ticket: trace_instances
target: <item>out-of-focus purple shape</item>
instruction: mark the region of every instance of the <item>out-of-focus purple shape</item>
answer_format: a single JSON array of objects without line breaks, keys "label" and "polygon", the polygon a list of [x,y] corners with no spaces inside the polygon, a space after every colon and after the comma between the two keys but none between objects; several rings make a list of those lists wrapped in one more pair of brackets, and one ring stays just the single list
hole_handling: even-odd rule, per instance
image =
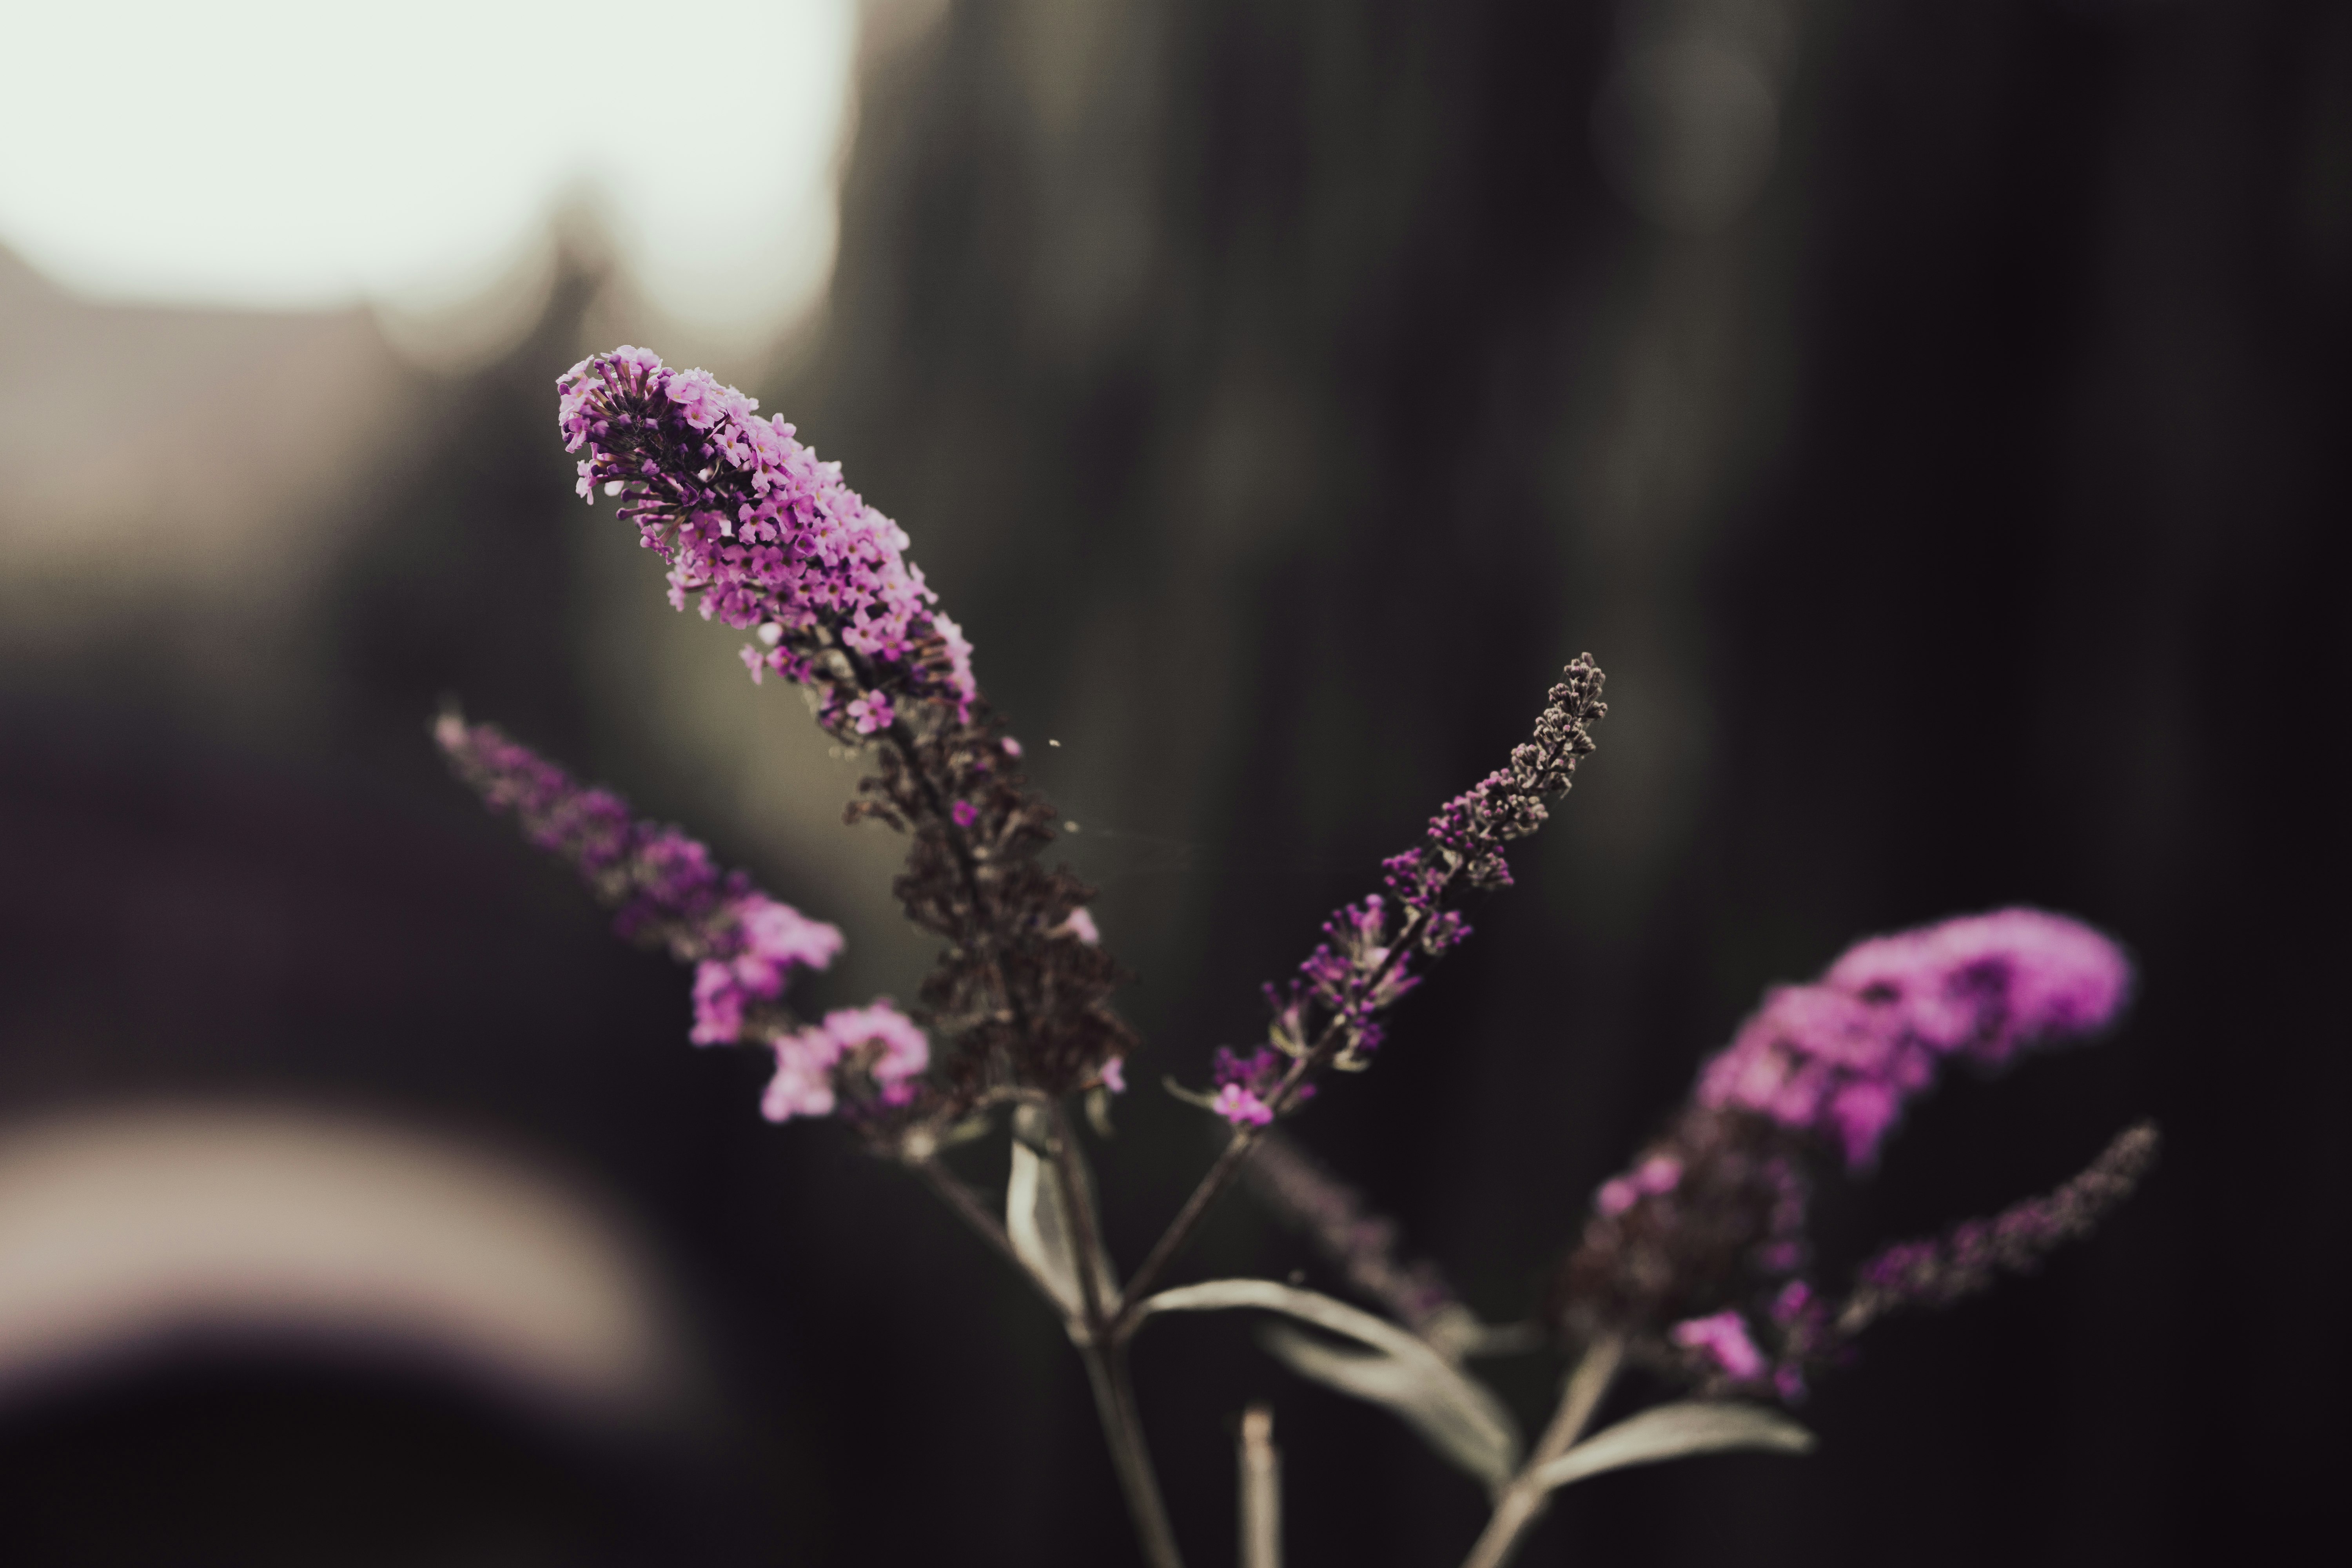
[{"label": "out-of-focus purple shape", "polygon": [[1942,1237],[1897,1243],[1884,1249],[1859,1267],[1856,1290],[1837,1314],[1834,1328],[1847,1338],[1891,1310],[1908,1306],[1943,1306],[1989,1288],[2000,1273],[2030,1273],[2050,1252],[2090,1234],[2103,1217],[2137,1187],[2157,1157],[2161,1140],[2154,1124],[2143,1121],[2117,1135],[2092,1164],[2053,1192],[2021,1202],[1991,1217],[1967,1220]]},{"label": "out-of-focus purple shape", "polygon": [[1958,919],[1855,944],[1814,985],[1778,987],[1702,1073],[1696,1097],[1701,1105],[1754,1110],[1788,1127],[1821,1134],[1842,1147],[1851,1165],[1867,1165],[1912,1096],[1930,1085],[1943,1058],[1956,1057],[1997,1067],[2025,1048],[2084,1038],[2111,1024],[2129,995],[2132,975],[2128,961],[2115,942],[2078,921],[2021,907]]},{"label": "out-of-focus purple shape", "polygon": [[1756,1381],[1765,1370],[1766,1363],[1739,1311],[1727,1310],[1708,1316],[1686,1320],[1673,1326],[1668,1336],[1677,1346],[1702,1352],[1734,1384]]}]

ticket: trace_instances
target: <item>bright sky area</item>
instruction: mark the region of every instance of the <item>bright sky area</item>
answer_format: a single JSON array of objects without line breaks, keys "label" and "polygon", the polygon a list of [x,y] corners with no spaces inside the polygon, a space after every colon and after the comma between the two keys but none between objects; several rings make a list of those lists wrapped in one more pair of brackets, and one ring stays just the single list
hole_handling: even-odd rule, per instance
[{"label": "bright sky area", "polygon": [[806,305],[826,279],[835,239],[834,177],[854,48],[855,0],[697,0],[690,5],[584,0],[403,0],[399,5],[246,0],[60,4],[0,0],[0,243],[82,294],[112,300],[274,308],[329,307],[373,300],[412,313],[459,303],[529,260],[558,207],[584,199],[598,208],[622,258],[656,307],[701,329],[771,330]]}]

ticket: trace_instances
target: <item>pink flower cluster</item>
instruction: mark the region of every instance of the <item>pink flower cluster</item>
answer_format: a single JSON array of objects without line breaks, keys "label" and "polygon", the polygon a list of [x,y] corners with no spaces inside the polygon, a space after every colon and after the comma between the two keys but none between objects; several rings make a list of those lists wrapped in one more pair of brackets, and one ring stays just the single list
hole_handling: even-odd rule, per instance
[{"label": "pink flower cluster", "polygon": [[732,952],[725,956],[705,958],[698,963],[694,990],[696,1021],[690,1038],[699,1045],[738,1042],[742,1035],[744,1007],[748,1002],[780,998],[793,965],[823,970],[842,949],[844,940],[836,927],[807,918],[795,910],[753,890],[733,900],[727,910],[733,929]]},{"label": "pink flower cluster", "polygon": [[1908,1098],[1927,1087],[1948,1057],[1999,1066],[2022,1048],[2092,1035],[2113,1020],[2130,992],[2131,965],[2113,942],[2078,921],[2031,909],[2011,909],[1863,942],[1848,951],[1815,984],[1775,988],[1727,1048],[1703,1068],[1696,1097],[1701,1105],[1757,1110],[1789,1127],[1818,1133],[1840,1144],[1852,1165],[1868,1164]]},{"label": "pink flower cluster", "polygon": [[1686,1320],[1674,1325],[1667,1335],[1675,1345],[1700,1352],[1730,1383],[1744,1384],[1758,1380],[1765,1370],[1766,1361],[1750,1334],[1740,1312],[1727,1310],[1707,1316]]},{"label": "pink flower cluster", "polygon": [[923,1032],[885,998],[868,1006],[830,1011],[820,1024],[775,1038],[776,1070],[762,1100],[762,1113],[771,1121],[830,1114],[836,1107],[836,1081],[845,1075],[859,1074],[873,1080],[882,1104],[895,1106],[910,1102],[916,1092],[915,1079],[929,1067],[930,1048]]},{"label": "pink flower cluster", "polygon": [[[580,452],[578,493],[592,502],[600,485],[670,566],[670,598],[677,607],[698,594],[701,614],[760,637],[743,654],[755,679],[770,669],[820,689],[822,717],[863,735],[888,728],[896,716],[887,684],[912,696],[947,700],[966,721],[976,694],[969,644],[955,623],[933,610],[937,596],[905,556],[905,532],[843,484],[838,464],[820,462],[781,418],[760,419],[753,401],[699,370],[674,371],[647,350],[625,346],[582,361],[559,379],[559,423],[570,451]],[[857,656],[864,668],[840,657],[838,648]]]}]

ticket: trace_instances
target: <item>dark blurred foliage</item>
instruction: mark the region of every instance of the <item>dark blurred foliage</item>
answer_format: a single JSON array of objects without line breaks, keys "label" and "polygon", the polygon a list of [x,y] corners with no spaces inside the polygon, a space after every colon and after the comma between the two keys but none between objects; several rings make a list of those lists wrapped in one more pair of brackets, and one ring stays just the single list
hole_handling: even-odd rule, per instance
[{"label": "dark blurred foliage", "polygon": [[[1768,982],[1811,975],[1854,935],[2017,900],[2079,913],[2122,936],[2145,967],[2137,1013],[2115,1042],[1942,1091],[1897,1139],[1875,1181],[1825,1196],[1832,1259],[2054,1184],[2143,1111],[2168,1127],[2166,1163],[2109,1231],[2034,1279],[1937,1319],[1892,1323],[1808,1406],[1817,1457],[1721,1458],[1602,1479],[1568,1497],[1527,1562],[2209,1562],[2322,1498],[2340,1345],[2345,1026],[2323,1010],[2347,960],[2334,731],[2343,707],[2347,300],[2352,300],[2352,16],[2343,5],[1927,0],[1875,6],[1211,4],[1118,6],[967,5],[868,57],[832,302],[816,355],[764,395],[913,538],[1059,803],[1151,1045],[1103,1161],[1115,1247],[1133,1259],[1207,1154],[1198,1116],[1148,1087],[1261,1026],[1256,996],[1443,798],[1500,761],[1566,658],[1589,647],[1612,677],[1600,753],[1469,943],[1408,1006],[1374,1071],[1333,1085],[1297,1128],[1496,1320],[1528,1311],[1591,1190],[1662,1118]],[[1,916],[0,1089],[18,1107],[159,1091],[263,1089],[363,1101],[521,1142],[618,1193],[676,1265],[720,1389],[698,1483],[653,1502],[702,1521],[701,1561],[1118,1562],[1131,1552],[1077,1366],[1024,1292],[917,1189],[826,1127],[760,1124],[756,1066],[685,1048],[685,977],[607,939],[587,904],[440,775],[423,722],[446,692],[742,854],[751,832],[647,720],[598,710],[599,572],[658,573],[581,521],[551,413],[596,279],[576,272],[533,337],[480,375],[428,385],[430,412],[371,494],[306,646],[327,693],[313,721],[254,734],[118,643],[6,677],[0,835],[24,894]],[[1180,1532],[1203,1563],[1229,1550],[1235,1413],[1274,1396],[1297,1563],[1451,1562],[1476,1531],[1480,1499],[1386,1417],[1297,1384],[1226,1322],[1154,1326],[1138,1375]],[[259,1466],[288,1427],[410,1446],[417,1491],[503,1529],[618,1463],[434,1394],[250,1379],[51,1413],[23,1452],[114,1454],[104,1423],[198,1447],[242,1430]],[[1184,1267],[1283,1273],[1307,1256],[1237,1198]],[[1778,135],[1760,186],[1703,167],[1735,100]],[[1559,1371],[1535,1356],[1496,1369],[1531,1422]],[[766,865],[777,892],[823,914],[827,893]],[[715,631],[707,679],[741,679]]]}]

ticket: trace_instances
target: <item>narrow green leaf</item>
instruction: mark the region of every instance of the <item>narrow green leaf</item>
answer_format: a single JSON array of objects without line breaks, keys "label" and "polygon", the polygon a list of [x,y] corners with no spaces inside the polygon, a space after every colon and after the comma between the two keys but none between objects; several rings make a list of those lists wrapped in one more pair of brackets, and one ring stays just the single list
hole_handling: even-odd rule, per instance
[{"label": "narrow green leaf", "polygon": [[1059,1177],[1052,1164],[1017,1137],[1011,1144],[1012,1163],[1006,1194],[1006,1233],[1015,1253],[1035,1273],[1066,1311],[1076,1315],[1083,1308],[1074,1252],[1065,1225]]},{"label": "narrow green leaf", "polygon": [[1253,1309],[1276,1311],[1367,1346],[1372,1354],[1328,1345],[1291,1331],[1271,1330],[1264,1340],[1269,1351],[1301,1374],[1391,1410],[1415,1428],[1442,1456],[1494,1489],[1505,1485],[1517,1468],[1523,1443],[1514,1420],[1494,1394],[1412,1333],[1384,1320],[1319,1293],[1262,1279],[1227,1279],[1179,1288],[1147,1300],[1142,1313]]},{"label": "narrow green leaf", "polygon": [[1748,1450],[1805,1454],[1816,1446],[1815,1435],[1782,1413],[1768,1406],[1715,1401],[1682,1401],[1647,1409],[1591,1437],[1534,1473],[1530,1480],[1545,1492],[1611,1470],[1712,1453]]},{"label": "narrow green leaf", "polygon": [[1518,1436],[1487,1392],[1446,1363],[1335,1346],[1286,1326],[1272,1324],[1259,1335],[1264,1348],[1302,1376],[1391,1410],[1416,1431],[1439,1455],[1494,1489],[1507,1482],[1518,1463]]},{"label": "narrow green leaf", "polygon": [[[1017,1106],[1012,1120],[1011,1165],[1006,1194],[1006,1233],[1013,1248],[1074,1319],[1084,1315],[1078,1269],[1082,1249],[1074,1244],[1068,1229],[1070,1207],[1065,1201],[1063,1165],[1054,1157],[1055,1132],[1045,1114],[1034,1104]],[[1097,1298],[1108,1311],[1117,1310],[1119,1285],[1099,1234],[1093,1238]],[[1082,1188],[1081,1215],[1095,1213],[1091,1175],[1082,1151],[1074,1146],[1066,1152]]]}]

